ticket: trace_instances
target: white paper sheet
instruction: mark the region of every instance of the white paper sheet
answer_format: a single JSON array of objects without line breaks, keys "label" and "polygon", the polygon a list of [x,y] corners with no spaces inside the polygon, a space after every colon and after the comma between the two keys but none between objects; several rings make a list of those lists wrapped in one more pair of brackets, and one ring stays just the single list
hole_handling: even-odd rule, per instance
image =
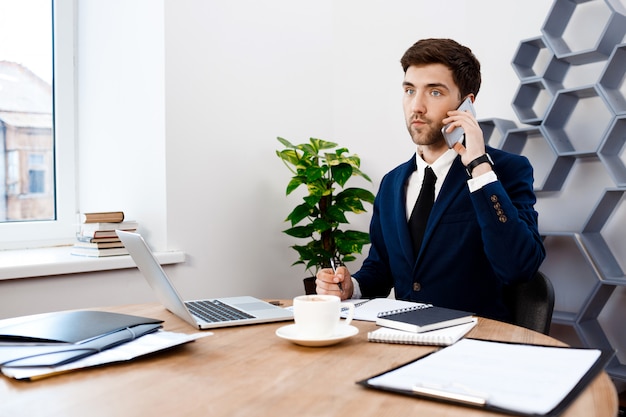
[{"label": "white paper sheet", "polygon": [[70,371],[109,363],[128,361],[141,356],[193,341],[194,340],[214,334],[210,332],[205,332],[190,334],[177,333],[160,330],[143,336],[118,346],[67,364],[55,367],[17,368],[2,367],[1,371],[5,376],[16,379],[36,379]]},{"label": "white paper sheet", "polygon": [[455,344],[407,365],[368,380],[369,385],[409,391],[414,391],[414,387],[431,389],[444,393],[463,394],[476,398],[484,399],[488,405],[523,413],[547,414],[555,408],[568,394],[599,358],[601,350],[550,347],[493,342],[470,339],[463,339]]}]

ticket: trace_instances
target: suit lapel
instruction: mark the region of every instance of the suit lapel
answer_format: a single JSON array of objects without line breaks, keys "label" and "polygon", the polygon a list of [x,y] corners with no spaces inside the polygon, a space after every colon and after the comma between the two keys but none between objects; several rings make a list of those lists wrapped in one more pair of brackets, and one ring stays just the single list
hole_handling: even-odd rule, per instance
[{"label": "suit lapel", "polygon": [[395,216],[394,222],[396,225],[402,252],[409,264],[413,264],[414,260],[413,255],[411,239],[407,222],[406,203],[406,184],[411,174],[416,170],[415,153],[412,159],[406,162],[401,169],[401,174],[396,177],[397,182],[393,188],[400,191],[396,195],[396,196],[394,217]]}]

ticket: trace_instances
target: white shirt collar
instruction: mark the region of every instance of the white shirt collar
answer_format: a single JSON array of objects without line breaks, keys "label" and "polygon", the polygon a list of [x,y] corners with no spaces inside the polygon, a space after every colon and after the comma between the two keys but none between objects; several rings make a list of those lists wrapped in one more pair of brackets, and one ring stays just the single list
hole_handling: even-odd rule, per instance
[{"label": "white shirt collar", "polygon": [[418,151],[415,156],[416,160],[417,171],[423,171],[427,166],[431,166],[434,172],[437,177],[437,183],[439,183],[439,179],[443,180],[447,174],[454,160],[458,154],[452,149],[448,149],[445,153],[440,156],[436,161],[429,165],[422,159]]},{"label": "white shirt collar", "polygon": [[435,185],[435,197],[436,199],[449,170],[454,160],[458,154],[452,149],[450,149],[443,154],[432,164],[427,164],[417,152],[416,155],[416,163],[417,169],[412,173],[407,182],[406,187],[406,201],[407,221],[414,206],[420,191],[425,169],[427,166],[431,166],[437,178]]}]

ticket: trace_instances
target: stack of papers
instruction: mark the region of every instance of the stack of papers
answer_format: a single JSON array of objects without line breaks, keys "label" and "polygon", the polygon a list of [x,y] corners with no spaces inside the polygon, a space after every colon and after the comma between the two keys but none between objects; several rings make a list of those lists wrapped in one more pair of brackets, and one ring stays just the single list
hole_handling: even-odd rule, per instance
[{"label": "stack of papers", "polygon": [[170,348],[176,346],[181,345],[212,334],[211,332],[206,332],[191,334],[186,334],[164,331],[160,331],[146,335],[104,351],[83,358],[63,365],[46,367],[3,367],[0,369],[3,374],[8,377],[20,380],[34,380],[67,372],[74,370],[96,366],[111,363],[127,361],[134,359],[138,357]]},{"label": "stack of papers", "polygon": [[85,310],[81,311],[58,312],[0,320],[0,371],[7,376],[19,379],[30,379],[75,369],[107,363],[129,360],[139,356],[165,349],[194,340],[200,336],[160,331],[163,320],[110,312]]}]

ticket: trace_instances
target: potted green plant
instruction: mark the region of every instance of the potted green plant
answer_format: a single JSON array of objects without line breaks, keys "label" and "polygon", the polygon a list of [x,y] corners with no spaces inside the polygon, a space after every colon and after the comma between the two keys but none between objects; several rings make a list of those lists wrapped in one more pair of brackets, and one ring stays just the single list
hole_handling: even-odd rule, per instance
[{"label": "potted green plant", "polygon": [[298,260],[291,265],[303,264],[313,276],[304,279],[305,291],[308,295],[315,292],[315,274],[319,268],[328,266],[330,258],[334,257],[342,264],[356,259],[354,255],[361,252],[364,245],[369,243],[369,233],[353,230],[343,230],[342,225],[350,224],[345,213],[361,213],[366,212],[363,202],[374,204],[374,194],[363,188],[345,188],[346,183],[354,176],[359,176],[370,182],[370,178],[360,170],[360,158],[355,154],[350,154],[347,148],[339,148],[338,144],[311,137],[308,143],[294,145],[284,138],[278,137],[278,141],[286,148],[275,152],[293,174],[286,188],[286,196],[301,186],[305,186],[307,191],[302,202],[291,211],[285,220],[292,226],[282,232],[296,238],[307,239],[306,243],[292,246],[298,253]]}]

